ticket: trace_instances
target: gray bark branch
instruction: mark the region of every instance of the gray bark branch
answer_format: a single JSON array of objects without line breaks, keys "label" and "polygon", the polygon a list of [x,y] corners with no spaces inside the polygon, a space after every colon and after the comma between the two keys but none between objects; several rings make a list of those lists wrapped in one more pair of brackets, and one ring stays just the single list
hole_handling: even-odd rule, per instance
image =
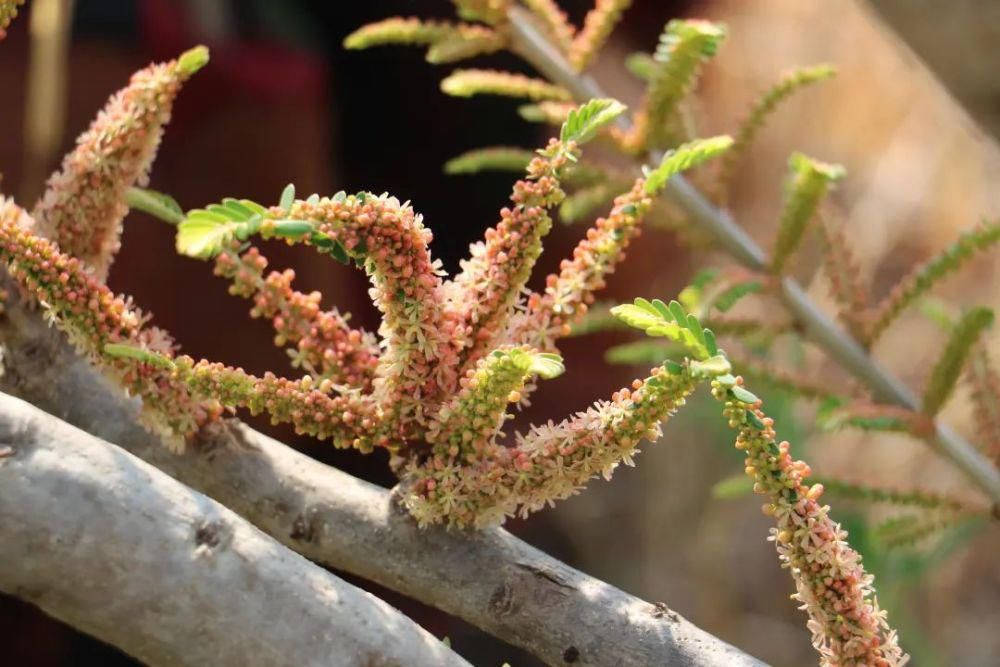
[{"label": "gray bark branch", "polygon": [[32,602],[53,616],[118,647],[151,665],[453,665],[468,665],[432,635],[383,601],[349,584],[276,542],[227,508],[175,480],[135,456],[59,420],[18,399],[0,393],[0,590]]},{"label": "gray bark branch", "polygon": [[500,529],[472,533],[417,528],[409,516],[394,503],[389,492],[320,463],[233,420],[206,430],[184,455],[174,455],[135,421],[137,406],[107,384],[31,311],[9,302],[7,319],[0,324],[0,337],[7,345],[2,387],[81,428],[118,445],[222,503],[307,558],[375,582],[450,613],[554,665],[758,665],[762,663],[704,631],[663,605],[652,605],[563,564]]}]

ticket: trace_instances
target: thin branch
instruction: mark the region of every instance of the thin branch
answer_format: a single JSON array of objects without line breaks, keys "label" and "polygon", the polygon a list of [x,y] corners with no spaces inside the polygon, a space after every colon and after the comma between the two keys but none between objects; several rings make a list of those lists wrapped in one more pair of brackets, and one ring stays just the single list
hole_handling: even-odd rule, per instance
[{"label": "thin branch", "polygon": [[0,590],[34,603],[53,616],[118,647],[150,665],[468,665],[447,646],[386,603],[331,574],[274,541],[228,509],[176,481],[141,460],[18,399],[0,393],[0,561]]},{"label": "thin branch", "polygon": [[[780,293],[786,308],[803,327],[810,338],[845,369],[868,386],[876,399],[913,410],[919,409],[919,401],[906,385],[879,365],[852,336],[815,305],[796,281],[786,277],[781,280]],[[685,178],[679,175],[668,181],[666,193],[699,225],[709,232],[735,260],[755,271],[765,271],[769,260],[764,251],[737,223],[727,210],[716,207]],[[553,82],[563,86],[579,101],[609,97],[590,76],[577,74],[558,50],[539,32],[523,9],[512,6],[509,13],[513,46],[518,53]],[[939,421],[935,427],[935,436],[930,442],[943,455],[948,458],[996,504],[1000,505],[1000,473],[982,453],[949,426]],[[623,115],[617,119],[622,129],[628,130],[630,121]],[[658,164],[662,156],[653,155],[652,162]]]},{"label": "thin branch", "polygon": [[0,337],[5,343],[5,369],[0,386],[83,429],[115,443],[185,483],[226,505],[267,533],[312,560],[367,579],[444,610],[554,665],[564,665],[566,655],[575,655],[578,665],[757,665],[761,663],[697,627],[664,606],[650,604],[573,569],[499,529],[477,532],[420,529],[387,491],[322,464],[233,420],[205,430],[183,455],[175,455],[137,423],[138,405],[104,382],[87,363],[76,356],[55,331],[46,327],[39,314],[18,304],[14,287],[0,323]]}]

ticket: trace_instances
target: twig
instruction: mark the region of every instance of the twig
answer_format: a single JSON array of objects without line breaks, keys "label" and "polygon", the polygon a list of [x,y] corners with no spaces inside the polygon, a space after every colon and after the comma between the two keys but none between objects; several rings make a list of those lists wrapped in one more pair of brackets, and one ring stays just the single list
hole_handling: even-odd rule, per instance
[{"label": "twig", "polygon": [[128,453],[59,420],[18,399],[0,393],[0,579],[0,590],[30,601],[57,618],[114,645],[151,665],[468,665],[447,646],[383,601],[341,580],[274,541],[222,505],[190,489]]},{"label": "twig", "polygon": [[[786,277],[781,280],[781,296],[786,307],[812,340],[850,373],[868,386],[876,399],[912,410],[919,410],[919,401],[903,383],[880,366],[855,339],[815,305],[796,281]],[[728,211],[716,207],[683,176],[674,176],[667,185],[666,192],[696,223],[706,229],[734,259],[752,270],[765,270],[768,264],[766,254],[735,221]],[[553,47],[536,27],[530,15],[513,5],[509,13],[514,48],[521,56],[552,81],[568,89],[578,101],[608,96],[590,76],[577,74],[558,50]],[[948,458],[996,504],[1000,506],[1000,471],[970,443],[948,426],[938,421],[935,426],[935,436],[931,442],[939,452]],[[623,114],[619,119],[626,130],[630,122]],[[653,156],[654,164],[663,156]]]},{"label": "twig", "polygon": [[18,302],[16,288],[10,286],[5,318],[0,320],[0,337],[6,347],[0,387],[87,431],[116,444],[232,509],[262,530],[311,560],[370,580],[455,615],[553,665],[564,665],[570,655],[578,665],[761,665],[759,661],[707,633],[663,605],[652,605],[565,565],[499,529],[477,532],[418,529],[408,514],[394,503],[389,492],[322,464],[233,420],[205,431],[183,456],[170,453],[160,439],[143,429],[136,420],[139,405],[125,399],[70,349],[56,330],[46,327],[39,313]]}]

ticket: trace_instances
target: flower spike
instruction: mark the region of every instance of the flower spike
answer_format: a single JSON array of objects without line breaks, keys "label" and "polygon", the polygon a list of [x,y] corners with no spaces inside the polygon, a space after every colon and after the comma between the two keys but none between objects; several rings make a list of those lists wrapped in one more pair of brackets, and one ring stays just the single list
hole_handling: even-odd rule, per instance
[{"label": "flower spike", "polygon": [[303,367],[318,380],[328,379],[335,383],[362,389],[370,389],[379,355],[377,344],[372,334],[347,326],[348,316],[340,314],[336,309],[324,311],[319,308],[321,296],[319,292],[305,294],[292,289],[291,284],[295,276],[294,271],[270,272],[265,278],[264,271],[269,261],[254,246],[241,255],[234,249],[225,251],[216,258],[215,273],[233,281],[229,293],[253,300],[252,317],[266,317],[272,319],[276,332],[275,343],[280,346],[295,345],[289,352],[295,367]]},{"label": "flower spike", "polygon": [[692,142],[666,154],[660,166],[643,179],[638,179],[630,191],[618,197],[608,217],[599,219],[575,249],[571,259],[564,260],[559,274],[549,275],[544,293],[532,293],[527,300],[526,312],[517,314],[510,323],[510,336],[512,340],[546,350],[552,350],[556,339],[569,335],[573,322],[580,319],[594,300],[594,294],[604,287],[606,278],[622,259],[630,242],[639,232],[639,225],[652,206],[652,200],[673,176],[723,153],[733,143],[729,137],[722,136]]},{"label": "flower spike", "polygon": [[579,72],[587,68],[596,57],[627,9],[631,6],[633,0],[596,0],[595,5],[585,16],[583,29],[573,40],[570,48],[569,59],[574,69]]},{"label": "flower spike", "polygon": [[566,14],[560,8],[555,0],[524,0],[524,4],[541,20],[559,48],[565,53],[571,49],[575,33],[575,29],[570,23]]},{"label": "flower spike", "polygon": [[788,442],[777,443],[772,420],[761,411],[759,399],[742,389],[742,379],[726,376],[712,381],[712,394],[725,404],[723,414],[738,432],[736,447],[746,454],[746,472],[754,481],[754,491],[769,498],[762,511],[775,519],[777,526],[770,531],[783,566],[789,569],[796,584],[796,597],[809,617],[808,626],[813,635],[813,645],[820,654],[820,664],[829,667],[848,664],[893,667],[905,665],[909,657],[899,648],[897,633],[888,625],[886,613],[879,608],[873,586],[873,577],[863,569],[860,555],[848,545],[846,532],[829,517],[829,507],[818,502],[824,491],[823,484],[805,484],[811,469],[805,462],[791,459]]},{"label": "flower spike", "polygon": [[667,420],[694,388],[696,382],[688,375],[674,375],[664,367],[654,368],[650,377],[614,394],[611,402],[602,402],[557,425],[535,426],[526,434],[518,436],[516,447],[488,444],[466,456],[437,453],[424,462],[410,461],[404,472],[405,503],[419,523],[487,526],[501,523],[507,516],[526,515],[577,493],[586,482],[598,475],[609,478],[619,463],[630,464],[642,439],[654,441],[660,436],[659,423]]},{"label": "flower spike", "polygon": [[33,220],[11,201],[0,198],[0,259],[6,264],[11,276],[36,300],[45,308],[47,318],[67,335],[78,351],[101,369],[129,393],[142,397],[144,422],[152,429],[165,436],[175,449],[183,449],[184,438],[194,433],[200,425],[220,415],[220,405],[214,397],[194,398],[183,385],[174,381],[162,365],[140,363],[107,355],[103,351],[107,345],[122,345],[159,354],[169,360],[172,355],[172,340],[161,329],[144,327],[147,317],[132,307],[128,299],[115,295],[83,266],[79,259],[62,253],[53,243],[32,233]]},{"label": "flower spike", "polygon": [[509,404],[519,402],[521,392],[530,376],[539,375],[546,379],[559,375],[563,370],[561,359],[555,355],[540,353],[525,347],[505,347],[496,350],[481,359],[475,368],[469,370],[461,380],[459,392],[441,407],[425,438],[433,445],[433,454],[475,461],[478,455],[495,444],[495,440],[507,418],[506,410]]},{"label": "flower spike", "polygon": [[796,69],[783,75],[780,80],[764,92],[756,101],[745,119],[741,122],[739,130],[735,134],[736,139],[733,148],[720,163],[718,182],[718,189],[724,194],[734,174],[736,166],[746,155],[755,138],[776,108],[794,93],[809,85],[827,80],[836,74],[836,69],[827,63],[814,66]]},{"label": "flower spike", "polygon": [[170,118],[172,105],[183,83],[208,62],[208,50],[198,46],[168,63],[151,66],[134,74],[129,85],[114,95],[86,132],[78,138],[77,147],[65,159],[60,170],[49,179],[46,191],[32,212],[42,234],[58,243],[63,251],[79,258],[103,281],[120,245],[121,223],[128,211],[127,192],[134,185],[144,186],[164,129]]},{"label": "flower spike", "polygon": [[423,45],[428,47],[427,61],[438,64],[496,52],[506,45],[506,37],[499,32],[480,25],[464,24],[436,21],[425,21],[415,18],[402,18],[396,17],[366,25],[349,35],[343,42],[346,49],[363,49],[385,45]]},{"label": "flower spike", "polygon": [[561,202],[564,196],[559,180],[564,170],[578,159],[578,145],[590,139],[625,109],[614,100],[593,100],[571,113],[562,128],[559,140],[553,140],[528,166],[528,178],[517,182],[511,197],[514,207],[501,212],[502,220],[496,227],[487,230],[484,242],[472,245],[470,258],[462,263],[462,271],[449,286],[453,299],[452,308],[458,312],[466,324],[470,349],[467,353],[467,363],[474,363],[490,349],[503,329],[541,251],[541,241],[551,228],[552,222],[547,209]]},{"label": "flower spike", "polygon": [[279,206],[267,210],[252,202],[232,200],[189,213],[187,218],[178,228],[178,249],[185,254],[205,258],[219,255],[236,239],[243,240],[256,234],[266,238],[282,238],[291,243],[303,242],[344,261],[352,259],[362,265],[372,280],[371,298],[384,316],[379,332],[385,349],[379,360],[373,385],[376,397],[387,413],[404,422],[424,423],[424,408],[435,400],[442,389],[453,387],[457,379],[455,343],[458,339],[452,320],[441,308],[439,264],[431,259],[429,245],[432,235],[412,208],[387,195],[377,196],[363,192],[353,196],[339,193],[332,198],[311,197],[307,200],[295,200],[294,188],[288,187]]}]

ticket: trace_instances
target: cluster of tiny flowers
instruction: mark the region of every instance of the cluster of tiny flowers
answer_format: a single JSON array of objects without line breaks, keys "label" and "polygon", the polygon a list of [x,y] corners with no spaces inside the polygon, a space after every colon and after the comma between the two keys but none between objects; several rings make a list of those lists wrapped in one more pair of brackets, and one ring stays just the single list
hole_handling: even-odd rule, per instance
[{"label": "cluster of tiny flowers", "polygon": [[645,181],[639,178],[630,191],[616,198],[610,215],[598,219],[574,250],[572,257],[561,262],[559,273],[547,276],[545,293],[533,293],[528,296],[525,310],[511,318],[508,339],[544,350],[555,349],[555,340],[569,334],[571,324],[583,316],[594,299],[594,294],[605,286],[605,279],[622,259],[632,239],[639,234],[638,224],[653,204],[645,189]]},{"label": "cluster of tiny flowers", "polygon": [[25,0],[0,0],[0,41],[6,37],[6,29],[18,14],[18,8],[24,4]]},{"label": "cluster of tiny flowers", "polygon": [[759,402],[752,406],[733,398],[727,387],[713,380],[712,394],[725,404],[724,415],[738,432],[736,447],[746,454],[746,472],[754,481],[754,491],[769,498],[762,510],[777,521],[771,534],[783,566],[789,568],[796,584],[797,592],[795,596],[809,616],[808,626],[812,632],[814,645],[821,655],[821,664],[830,667],[892,667],[906,664],[908,658],[899,647],[896,633],[888,625],[885,612],[879,609],[872,585],[874,578],[863,569],[860,556],[846,543],[847,533],[829,517],[829,506],[818,503],[824,489],[821,484],[807,485],[804,481],[811,472],[807,463],[791,459],[788,442],[776,443],[773,421],[761,412]]},{"label": "cluster of tiny flowers", "polygon": [[188,388],[194,395],[217,398],[226,406],[247,408],[254,415],[266,413],[274,424],[289,423],[294,425],[296,432],[321,439],[331,439],[335,446],[342,448],[355,448],[366,453],[371,452],[375,446],[390,447],[393,442],[382,429],[383,414],[372,399],[358,390],[336,387],[329,379],[317,383],[309,375],[297,381],[279,377],[269,372],[261,378],[255,377],[240,369],[206,361],[196,361],[183,355],[173,362],[171,377]]},{"label": "cluster of tiny flowers", "polygon": [[441,277],[438,263],[432,261],[429,249],[432,234],[409,206],[402,206],[395,198],[366,195],[322,199],[316,202],[297,201],[292,206],[288,217],[316,223],[318,233],[341,244],[351,256],[361,259],[373,282],[371,297],[383,316],[379,332],[385,349],[379,360],[374,386],[376,399],[400,421],[423,423],[425,403],[439,396],[441,387],[453,386],[456,380],[454,336],[454,326],[449,318],[443,316],[440,304]]},{"label": "cluster of tiny flowers", "polygon": [[230,293],[253,300],[252,317],[270,317],[276,332],[275,344],[279,346],[295,345],[292,355],[293,366],[305,368],[318,380],[329,379],[336,383],[366,389],[370,387],[378,359],[377,343],[371,334],[348,326],[347,318],[335,309],[325,310],[320,309],[321,294],[317,292],[305,294],[292,289],[294,270],[274,271],[264,276],[268,261],[254,246],[241,255],[234,248],[220,254],[216,260],[215,273],[231,280]]},{"label": "cluster of tiny flowers", "polygon": [[104,357],[103,351],[106,344],[127,344],[169,357],[172,353],[172,342],[161,329],[143,327],[145,317],[132,307],[127,299],[115,295],[89,272],[78,259],[64,254],[51,242],[32,233],[30,216],[11,202],[0,198],[0,257],[7,265],[10,275],[32,298],[41,303],[51,321],[68,334],[71,341],[80,352],[96,363],[130,393],[142,396],[144,420],[179,448],[184,443],[176,437],[190,435],[204,422],[219,415],[221,410],[216,398],[194,399],[184,385],[175,381],[168,372],[157,366]]},{"label": "cluster of tiny flowers", "polygon": [[467,358],[478,359],[497,342],[542,250],[542,240],[553,224],[547,210],[565,198],[557,177],[578,152],[574,145],[564,146],[554,139],[543,153],[528,165],[528,178],[517,182],[510,197],[514,207],[501,210],[501,221],[485,233],[485,242],[474,244],[470,249],[470,258],[461,263],[462,271],[454,279],[454,292],[458,297],[452,307],[460,309],[461,318],[469,327],[471,349],[467,353]]},{"label": "cluster of tiny flowers", "polygon": [[520,402],[520,393],[530,372],[532,349],[524,347],[500,348],[483,358],[459,380],[459,391],[437,411],[435,418],[425,437],[435,455],[457,458],[468,453],[481,452],[487,444],[493,442],[507,417],[506,411],[509,404]]},{"label": "cluster of tiny flowers", "polygon": [[176,60],[168,63],[153,65],[134,74],[129,85],[112,97],[87,131],[80,136],[75,150],[67,155],[60,170],[49,179],[45,193],[32,212],[42,235],[56,241],[65,252],[82,260],[99,278],[104,279],[120,244],[121,224],[128,211],[125,190],[134,185],[145,185],[165,126],[169,121],[173,102],[183,83],[198,67]]},{"label": "cluster of tiny flowers", "polygon": [[486,526],[500,523],[507,517],[520,512],[522,516],[577,493],[587,481],[598,475],[608,478],[620,461],[629,464],[642,438],[654,441],[660,436],[659,424],[669,418],[695,387],[696,381],[685,373],[675,375],[658,366],[650,377],[614,394],[610,402],[603,402],[557,425],[534,426],[527,434],[518,434],[516,446],[507,447],[489,438],[479,438],[444,451],[438,448],[425,460],[412,459],[404,469],[405,503],[420,524],[441,524]]},{"label": "cluster of tiny flowers", "polygon": [[[473,250],[460,275],[448,283],[430,253],[431,233],[409,206],[391,197],[363,193],[294,201],[259,211],[249,233],[311,244],[321,251],[362,265],[372,280],[371,297],[382,314],[380,350],[370,335],[349,328],[340,313],[320,310],[320,295],[294,291],[292,271],[266,273],[267,261],[255,248],[240,252],[244,231],[216,251],[216,273],[232,281],[231,292],[253,301],[252,315],[272,319],[278,345],[294,346],[292,361],[311,374],[295,381],[270,374],[257,378],[238,368],[174,355],[168,336],[144,325],[143,318],[102,283],[116,246],[127,188],[144,178],[179,83],[208,58],[199,48],[170,64],[146,69],[112,100],[55,177],[39,207],[46,219],[39,226],[18,207],[4,204],[0,253],[17,279],[82,351],[132,393],[140,396],[157,429],[188,437],[225,407],[268,414],[275,423],[291,423],[298,432],[364,451],[383,446],[393,452],[394,468],[403,471],[407,502],[423,523],[490,524],[518,511],[529,512],[573,493],[590,478],[629,460],[640,439],[658,434],[658,423],[683,401],[694,382],[662,372],[558,426],[549,425],[518,436],[511,447],[499,442],[509,406],[520,402],[525,383],[536,374],[550,376],[562,367],[556,359],[510,337],[510,321],[552,222],[547,211],[564,198],[559,175],[579,155],[575,143],[553,140],[528,166],[499,222]],[[547,331],[562,330],[567,314],[582,312],[622,254],[648,204],[641,179],[589,233],[542,296],[528,304],[526,314]],[[67,254],[31,231],[37,229],[66,244]],[[537,338],[550,345],[552,335],[544,332]]]}]

